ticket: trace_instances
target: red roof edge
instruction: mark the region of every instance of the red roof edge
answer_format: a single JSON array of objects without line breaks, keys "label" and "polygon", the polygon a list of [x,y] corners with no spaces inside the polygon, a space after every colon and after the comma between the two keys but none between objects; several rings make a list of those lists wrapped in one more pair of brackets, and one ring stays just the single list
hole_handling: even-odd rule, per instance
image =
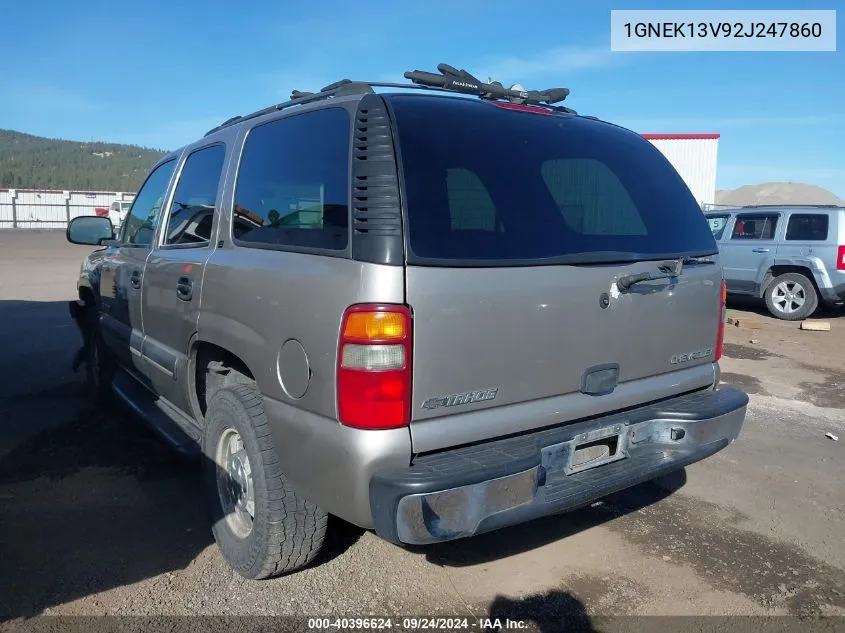
[{"label": "red roof edge", "polygon": [[709,139],[719,139],[721,134],[715,133],[683,134],[670,134],[648,133],[640,135],[644,138],[650,140],[686,140]]}]

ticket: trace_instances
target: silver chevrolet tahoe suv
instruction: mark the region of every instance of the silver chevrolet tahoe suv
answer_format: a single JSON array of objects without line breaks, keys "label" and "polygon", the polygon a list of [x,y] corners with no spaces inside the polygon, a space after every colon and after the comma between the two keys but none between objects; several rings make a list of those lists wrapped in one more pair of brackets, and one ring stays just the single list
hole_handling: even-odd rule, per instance
[{"label": "silver chevrolet tahoe suv", "polygon": [[399,545],[423,545],[470,536],[572,509],[713,455],[737,439],[749,400],[743,392],[719,384],[725,295],[715,239],[688,188],[660,152],[636,133],[558,105],[568,90],[529,91],[481,82],[468,73],[440,64],[438,73],[408,72],[413,84],[378,84],[344,81],[221,125],[196,142],[163,157],[147,176],[117,237],[107,218],[75,218],[66,230],[70,242],[100,246],[84,260],[71,310],[84,336],[80,357],[93,395],[117,395],[178,449],[200,456],[217,545],[231,567],[246,578],[265,578],[298,569],[312,561],[321,547],[330,513]]},{"label": "silver chevrolet tahoe suv", "polygon": [[771,315],[784,320],[800,320],[811,316],[821,303],[838,304],[845,302],[845,208],[836,206],[806,205],[768,205],[730,208],[707,212],[708,221],[719,248],[728,294],[763,298]]}]

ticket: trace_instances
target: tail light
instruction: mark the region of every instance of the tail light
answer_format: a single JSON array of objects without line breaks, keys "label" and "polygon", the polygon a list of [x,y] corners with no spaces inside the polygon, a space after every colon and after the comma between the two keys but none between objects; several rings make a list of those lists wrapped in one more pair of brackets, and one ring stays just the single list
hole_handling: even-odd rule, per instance
[{"label": "tail light", "polygon": [[837,270],[845,270],[845,245],[839,245],[837,255],[837,267],[836,265]]},{"label": "tail light", "polygon": [[714,355],[714,360],[717,361],[721,360],[723,350],[725,326],[726,320],[726,283],[724,279],[721,280],[720,297],[719,319],[717,339]]},{"label": "tail light", "polygon": [[338,347],[337,391],[339,420],[342,424],[363,429],[385,429],[406,426],[410,423],[411,381],[412,319],[410,310],[406,306],[362,304],[349,307],[343,315]]}]

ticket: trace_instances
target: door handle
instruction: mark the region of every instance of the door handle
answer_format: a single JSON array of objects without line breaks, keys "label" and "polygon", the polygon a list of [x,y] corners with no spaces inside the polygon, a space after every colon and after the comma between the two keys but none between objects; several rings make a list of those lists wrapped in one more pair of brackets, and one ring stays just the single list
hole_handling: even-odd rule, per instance
[{"label": "door handle", "polygon": [[130,279],[130,283],[133,288],[138,289],[141,287],[141,275],[140,271],[136,270],[131,273]]},{"label": "door handle", "polygon": [[189,301],[192,299],[192,288],[193,282],[189,277],[183,276],[177,280],[176,290],[177,296],[180,300]]},{"label": "door handle", "polygon": [[770,252],[770,249],[768,248],[756,248],[751,250],[753,251],[751,252],[758,253],[765,253]]}]

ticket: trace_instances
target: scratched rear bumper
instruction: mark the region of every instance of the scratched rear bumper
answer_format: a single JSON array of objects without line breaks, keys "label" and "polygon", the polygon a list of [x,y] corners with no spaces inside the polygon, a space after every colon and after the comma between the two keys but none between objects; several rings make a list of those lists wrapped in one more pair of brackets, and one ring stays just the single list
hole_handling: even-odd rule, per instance
[{"label": "scratched rear bumper", "polygon": [[[418,457],[408,469],[376,473],[370,482],[370,499],[376,533],[394,543],[422,545],[462,538],[581,507],[609,494],[649,480],[711,456],[736,440],[745,418],[748,395],[728,386],[717,390],[696,393],[616,415],[592,419],[515,437]],[[609,433],[619,436],[619,454],[615,460],[590,469],[574,470],[566,458],[575,445]]]}]

